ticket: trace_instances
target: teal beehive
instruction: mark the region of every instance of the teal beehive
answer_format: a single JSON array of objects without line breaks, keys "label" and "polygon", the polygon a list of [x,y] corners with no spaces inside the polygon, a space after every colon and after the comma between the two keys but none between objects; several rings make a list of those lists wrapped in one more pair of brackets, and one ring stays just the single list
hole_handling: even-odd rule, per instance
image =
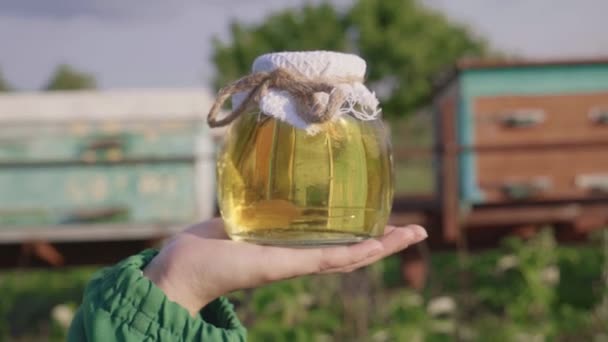
[{"label": "teal beehive", "polygon": [[209,217],[213,214],[214,193],[213,180],[214,168],[211,136],[203,123],[210,104],[210,98],[203,89],[181,90],[78,91],[74,92],[22,93],[0,95],[0,229],[36,226],[53,226],[77,223],[119,223],[123,226],[153,224],[177,224]]},{"label": "teal beehive", "polygon": [[[460,202],[467,205],[531,201],[577,200],[602,196],[608,193],[608,60],[582,60],[576,61],[480,62],[462,62],[442,81],[435,100],[436,141],[444,154],[439,160],[437,177],[442,192],[456,192]],[[452,185],[447,174],[458,174]]]}]

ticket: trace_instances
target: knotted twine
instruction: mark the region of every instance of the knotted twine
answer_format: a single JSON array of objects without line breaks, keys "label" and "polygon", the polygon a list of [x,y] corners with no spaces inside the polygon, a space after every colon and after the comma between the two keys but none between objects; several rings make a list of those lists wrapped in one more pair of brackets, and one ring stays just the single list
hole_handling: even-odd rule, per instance
[{"label": "knotted twine", "polygon": [[[269,89],[280,90],[287,92],[295,102],[297,109],[297,115],[308,124],[322,123],[331,119],[339,110],[346,101],[346,96],[342,90],[335,85],[342,83],[351,83],[364,81],[361,77],[337,77],[312,79],[296,72],[292,72],[282,68],[278,68],[270,72],[259,72],[246,76],[223,88],[219,92],[209,112],[207,119],[208,124],[211,128],[226,126],[253,107],[257,105],[262,97],[267,93]],[[238,107],[222,118],[217,117],[226,100],[235,94],[247,91],[247,96]],[[321,94],[330,94],[325,105]]]}]

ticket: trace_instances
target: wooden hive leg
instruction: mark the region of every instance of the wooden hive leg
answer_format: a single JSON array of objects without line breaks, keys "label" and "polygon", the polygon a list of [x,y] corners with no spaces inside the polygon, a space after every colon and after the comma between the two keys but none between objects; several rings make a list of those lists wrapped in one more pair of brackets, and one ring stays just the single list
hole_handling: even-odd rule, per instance
[{"label": "wooden hive leg", "polygon": [[515,226],[512,231],[514,235],[518,236],[524,239],[529,239],[536,235],[538,231],[541,227],[539,225],[531,224],[525,224],[527,225],[523,225]]},{"label": "wooden hive leg", "polygon": [[423,252],[427,245],[422,246],[423,243],[408,248],[401,253],[400,252],[401,262],[401,274],[405,283],[413,289],[420,290],[424,288],[426,284],[429,271],[428,258]]},{"label": "wooden hive leg", "polygon": [[53,245],[46,241],[32,241],[22,244],[22,256],[25,261],[31,260],[29,256],[33,256],[51,266],[56,267],[64,265],[65,261],[64,257]]}]

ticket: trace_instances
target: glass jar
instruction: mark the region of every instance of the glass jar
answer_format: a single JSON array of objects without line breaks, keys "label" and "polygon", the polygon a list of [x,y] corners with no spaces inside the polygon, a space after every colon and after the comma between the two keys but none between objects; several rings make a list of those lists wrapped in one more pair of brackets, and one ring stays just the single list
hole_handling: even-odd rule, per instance
[{"label": "glass jar", "polygon": [[317,125],[314,134],[271,115],[252,111],[240,115],[231,125],[217,159],[218,199],[221,213],[225,221],[227,234],[233,239],[262,244],[292,246],[310,246],[352,243],[382,235],[390,213],[393,193],[392,161],[389,138],[383,121],[379,118],[360,120],[353,112],[343,111],[328,121]]}]

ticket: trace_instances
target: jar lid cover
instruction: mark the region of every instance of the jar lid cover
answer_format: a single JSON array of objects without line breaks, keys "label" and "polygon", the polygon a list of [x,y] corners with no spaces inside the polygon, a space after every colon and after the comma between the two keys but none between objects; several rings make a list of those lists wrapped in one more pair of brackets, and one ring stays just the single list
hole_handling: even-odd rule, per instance
[{"label": "jar lid cover", "polygon": [[[331,118],[336,119],[345,114],[351,115],[360,120],[375,120],[380,116],[379,102],[374,93],[363,84],[366,68],[366,61],[357,55],[328,51],[298,51],[294,52],[278,52],[261,55],[253,62],[252,73],[271,72],[279,68],[298,73],[304,76],[313,79],[337,80],[335,87],[345,95],[344,103],[337,114]],[[321,130],[320,124],[311,124],[304,121],[298,114],[298,105],[287,91],[270,88],[259,100],[259,108],[262,113],[286,122],[297,128],[305,129],[309,134],[315,134]],[[246,91],[232,95],[232,109],[238,108],[247,96]],[[328,104],[330,93],[317,93],[319,101],[324,105]]]},{"label": "jar lid cover", "polygon": [[363,80],[366,70],[366,61],[357,55],[330,51],[298,51],[296,52],[280,52],[264,54],[256,58],[252,67],[252,72],[269,72],[279,68],[283,68],[313,78],[321,77],[326,78],[353,78]]}]

